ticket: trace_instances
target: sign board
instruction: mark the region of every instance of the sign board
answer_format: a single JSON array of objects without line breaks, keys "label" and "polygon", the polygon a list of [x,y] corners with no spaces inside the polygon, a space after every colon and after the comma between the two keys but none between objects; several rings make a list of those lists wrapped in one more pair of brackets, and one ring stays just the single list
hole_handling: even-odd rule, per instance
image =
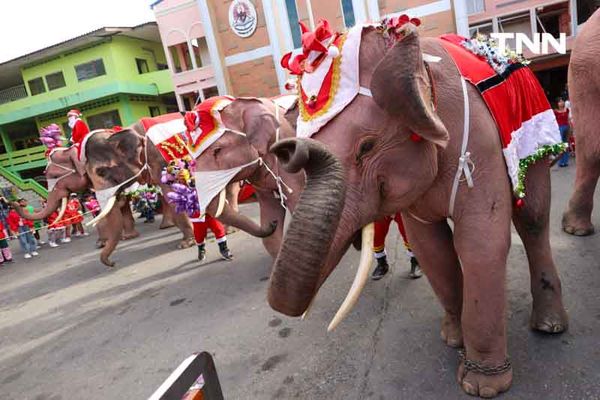
[{"label": "sign board", "polygon": [[175,370],[149,398],[148,400],[224,400],[215,365],[212,356],[206,352],[193,354],[180,364]]},{"label": "sign board", "polygon": [[236,35],[245,38],[250,36],[255,32],[257,25],[257,15],[255,6],[251,2],[250,0],[234,0],[229,7],[229,22],[230,26]]}]

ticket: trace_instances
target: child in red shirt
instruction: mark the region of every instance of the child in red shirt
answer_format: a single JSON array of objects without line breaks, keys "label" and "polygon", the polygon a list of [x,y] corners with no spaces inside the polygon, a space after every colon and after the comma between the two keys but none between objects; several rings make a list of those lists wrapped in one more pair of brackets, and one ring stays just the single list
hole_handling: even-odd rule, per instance
[{"label": "child in red shirt", "polygon": [[[37,247],[37,243],[32,232],[34,227],[33,221],[23,218],[12,208],[8,215],[7,220],[11,230],[16,233],[20,244],[24,252],[24,258],[28,259],[34,256],[38,256]],[[26,205],[26,199],[19,199],[19,204],[23,209]]]}]

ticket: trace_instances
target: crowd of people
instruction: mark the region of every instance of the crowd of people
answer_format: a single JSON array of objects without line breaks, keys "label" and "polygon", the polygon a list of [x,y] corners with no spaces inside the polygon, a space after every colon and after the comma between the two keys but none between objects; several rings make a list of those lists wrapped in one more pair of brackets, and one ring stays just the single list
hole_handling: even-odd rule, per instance
[{"label": "crowd of people", "polygon": [[[4,197],[0,197],[0,264],[13,261],[10,241],[17,240],[26,260],[39,256],[39,249],[47,243],[42,240],[40,232],[45,229],[47,230],[48,246],[54,248],[62,244],[70,243],[72,237],[83,237],[88,235],[83,226],[84,212],[94,213],[98,211],[97,201],[90,195],[86,195],[85,209],[76,194],[72,194],[67,204],[63,217],[58,220],[58,211],[55,211],[43,220],[34,221],[23,217],[22,214],[34,214],[36,210],[25,198],[19,198],[16,202],[21,210],[20,214],[16,207],[11,205]],[[44,201],[41,206],[46,206]]]}]

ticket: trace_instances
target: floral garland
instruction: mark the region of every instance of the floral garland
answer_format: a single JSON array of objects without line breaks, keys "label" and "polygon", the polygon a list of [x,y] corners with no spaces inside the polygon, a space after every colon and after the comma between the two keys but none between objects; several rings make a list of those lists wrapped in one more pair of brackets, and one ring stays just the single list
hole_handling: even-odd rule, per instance
[{"label": "floral garland", "polygon": [[149,208],[156,210],[159,204],[158,196],[161,192],[160,188],[152,186],[153,187],[145,187],[141,189],[136,190],[127,194],[130,198],[133,203],[135,210],[141,212]]},{"label": "floral garland", "polygon": [[465,40],[462,44],[462,46],[474,54],[485,59],[497,74],[502,74],[512,64],[519,64],[528,65],[530,62],[519,54],[513,51],[507,46],[502,54],[499,51],[498,46],[496,41],[482,34],[477,34],[475,38]]},{"label": "floral garland", "polygon": [[183,158],[170,161],[166,168],[162,169],[161,182],[170,186],[171,191],[166,194],[166,198],[169,203],[175,206],[176,213],[185,213],[191,217],[198,215],[200,211],[193,172],[195,166],[195,162],[191,157],[187,156]]},{"label": "floral garland", "polygon": [[517,197],[517,205],[523,204],[522,200],[525,196],[525,181],[528,169],[534,163],[543,159],[550,155],[557,155],[565,151],[568,146],[566,143],[558,143],[551,145],[546,145],[541,147],[533,154],[519,161],[519,168],[517,180],[517,184],[514,189],[515,196]]}]

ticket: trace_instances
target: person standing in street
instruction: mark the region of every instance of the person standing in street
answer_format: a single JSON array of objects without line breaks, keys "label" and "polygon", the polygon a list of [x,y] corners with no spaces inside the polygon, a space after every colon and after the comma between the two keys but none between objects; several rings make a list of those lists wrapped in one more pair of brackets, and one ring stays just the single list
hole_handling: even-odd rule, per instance
[{"label": "person standing in street", "polygon": [[[570,119],[570,110],[566,107],[565,100],[561,97],[556,99],[557,108],[553,109],[559,127],[561,138],[564,143],[569,143]],[[569,158],[570,156],[569,151],[566,150],[561,156],[559,162],[559,167],[567,167],[569,163]]]},{"label": "person standing in street", "polygon": [[[10,228],[17,236],[22,249],[24,253],[24,258],[28,259],[34,256],[38,256],[37,248],[37,244],[33,234],[33,227],[34,229],[33,221],[22,218],[14,209],[11,209],[8,216],[8,221]],[[22,198],[17,201],[22,209],[27,206],[27,201]]]},{"label": "person standing in street", "polygon": [[0,265],[2,265],[6,262],[8,263],[13,262],[12,254],[11,251],[10,246],[7,239],[7,231],[3,223],[0,220]]}]

